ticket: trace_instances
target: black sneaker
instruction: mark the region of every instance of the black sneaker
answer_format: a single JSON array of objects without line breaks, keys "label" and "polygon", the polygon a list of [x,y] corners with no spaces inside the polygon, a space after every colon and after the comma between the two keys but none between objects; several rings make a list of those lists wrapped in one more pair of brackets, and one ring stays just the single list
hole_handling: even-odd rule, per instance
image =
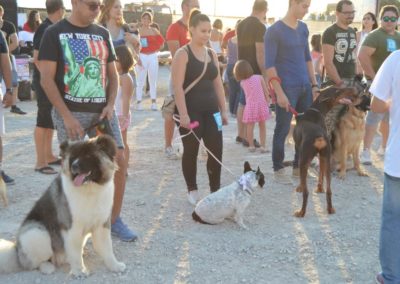
[{"label": "black sneaker", "polygon": [[15,106],[12,106],[10,110],[10,112],[17,114],[23,115],[27,114],[26,112],[22,111],[19,107]]},{"label": "black sneaker", "polygon": [[14,179],[13,179],[9,176],[7,174],[6,175],[4,171],[1,171],[1,175],[4,182],[8,185],[14,185],[15,183]]},{"label": "black sneaker", "polygon": [[242,138],[239,136],[237,136],[236,139],[236,143],[238,144],[243,143],[243,138]]}]

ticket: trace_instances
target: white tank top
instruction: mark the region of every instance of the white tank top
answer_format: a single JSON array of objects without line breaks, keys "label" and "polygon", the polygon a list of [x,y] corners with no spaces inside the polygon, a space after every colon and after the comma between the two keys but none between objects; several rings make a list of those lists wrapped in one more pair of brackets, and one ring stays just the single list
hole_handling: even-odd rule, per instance
[{"label": "white tank top", "polygon": [[221,45],[219,41],[211,41],[210,39],[209,44],[210,42],[210,47],[218,54],[222,54],[222,50]]}]

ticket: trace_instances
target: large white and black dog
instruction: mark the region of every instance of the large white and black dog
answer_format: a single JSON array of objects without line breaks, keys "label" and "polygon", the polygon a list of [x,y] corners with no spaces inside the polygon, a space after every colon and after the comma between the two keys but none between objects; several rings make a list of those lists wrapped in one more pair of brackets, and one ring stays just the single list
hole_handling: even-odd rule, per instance
[{"label": "large white and black dog", "polygon": [[7,273],[23,270],[39,269],[44,273],[52,273],[56,266],[66,263],[70,264],[71,272],[74,276],[84,276],[88,274],[82,258],[83,248],[91,233],[94,248],[104,261],[107,268],[115,272],[123,272],[126,267],[124,263],[117,261],[113,253],[110,226],[110,222],[114,191],[114,184],[113,179],[116,166],[114,160],[116,153],[116,146],[111,137],[105,135],[87,141],[73,142],[65,142],[60,145],[62,160],[62,172],[52,183],[47,190],[36,203],[21,225],[17,235],[15,244],[4,240],[0,240],[0,272]]},{"label": "large white and black dog", "polygon": [[250,202],[252,193],[258,189],[263,187],[265,183],[264,176],[258,167],[257,171],[252,170],[249,163],[245,161],[244,166],[244,173],[239,180],[210,194],[198,202],[192,214],[194,220],[204,224],[217,224],[222,223],[225,219],[230,218],[234,220],[242,229],[247,229],[243,222],[243,214]]}]

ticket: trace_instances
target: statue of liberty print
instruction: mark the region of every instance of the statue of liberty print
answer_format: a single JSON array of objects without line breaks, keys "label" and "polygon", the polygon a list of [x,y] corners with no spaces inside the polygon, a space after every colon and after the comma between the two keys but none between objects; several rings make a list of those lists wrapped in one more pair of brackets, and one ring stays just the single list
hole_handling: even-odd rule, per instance
[{"label": "statue of liberty print", "polygon": [[63,49],[65,62],[64,74],[65,92],[68,93],[73,98],[106,98],[105,87],[105,71],[106,59],[108,55],[107,47],[103,41],[96,41],[84,39],[70,39],[63,38],[60,40]]}]

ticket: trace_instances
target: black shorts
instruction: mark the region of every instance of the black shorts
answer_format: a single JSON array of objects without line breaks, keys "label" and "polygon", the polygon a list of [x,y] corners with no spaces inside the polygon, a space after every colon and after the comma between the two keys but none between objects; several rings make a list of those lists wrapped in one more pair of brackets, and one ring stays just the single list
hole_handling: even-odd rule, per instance
[{"label": "black shorts", "polygon": [[42,103],[43,104],[38,103],[37,120],[36,126],[38,127],[50,129],[54,129],[54,127],[51,114],[52,108],[52,106],[49,102],[48,104]]}]

